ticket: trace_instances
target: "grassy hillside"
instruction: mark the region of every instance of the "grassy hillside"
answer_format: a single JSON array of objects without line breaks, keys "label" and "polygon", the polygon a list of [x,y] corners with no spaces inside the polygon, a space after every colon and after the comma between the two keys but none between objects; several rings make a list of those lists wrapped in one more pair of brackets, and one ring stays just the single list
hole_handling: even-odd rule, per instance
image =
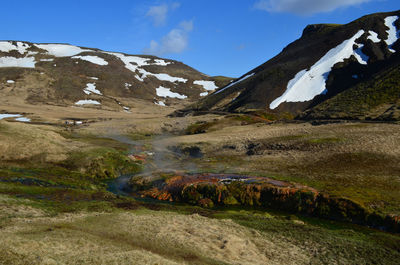
[{"label": "grassy hillside", "polygon": [[400,65],[397,63],[396,65],[375,75],[367,80],[354,86],[323,102],[300,116],[301,118],[312,119],[329,119],[333,118],[346,119],[359,119],[396,120],[400,120]]}]

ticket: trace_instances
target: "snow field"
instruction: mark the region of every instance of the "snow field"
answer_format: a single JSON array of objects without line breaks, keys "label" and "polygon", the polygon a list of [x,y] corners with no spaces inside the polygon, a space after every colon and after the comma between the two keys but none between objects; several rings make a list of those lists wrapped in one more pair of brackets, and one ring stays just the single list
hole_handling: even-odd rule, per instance
[{"label": "snow field", "polygon": [[79,59],[87,61],[92,63],[95,64],[103,66],[108,65],[108,62],[106,61],[102,58],[97,56],[92,56],[87,55],[83,56],[73,56],[72,59]]},{"label": "snow field", "polygon": [[96,84],[94,83],[87,83],[87,85],[85,89],[82,91],[88,95],[90,95],[92,93],[99,95],[103,95],[102,94],[99,90],[96,89]]},{"label": "snow field", "polygon": [[197,80],[193,82],[193,84],[203,86],[204,89],[208,91],[212,91],[218,88],[218,86],[216,86],[214,81]]},{"label": "snow field", "polygon": [[179,94],[179,93],[172,92],[169,88],[166,88],[161,86],[157,88],[156,91],[157,96],[167,98],[165,97],[174,98],[183,99],[187,98],[187,96]]},{"label": "snow field", "polygon": [[101,103],[97,101],[93,100],[80,100],[76,102],[75,105],[100,105]]},{"label": "snow field", "polygon": [[[366,63],[365,59],[360,54],[353,50],[354,45],[356,40],[364,34],[364,30],[360,30],[351,38],[341,43],[341,44],[330,50],[308,70],[305,69],[297,73],[293,79],[288,82],[287,88],[283,95],[274,100],[270,105],[270,109],[274,109],[284,102],[302,102],[312,100],[315,96],[319,95],[326,90],[326,81],[332,68],[336,63],[341,62],[345,59],[349,58],[353,55],[355,56],[359,63],[365,64]],[[358,50],[361,51],[362,46],[358,45]]]},{"label": "snow field", "polygon": [[390,16],[385,18],[385,27],[386,25],[389,29],[388,31],[387,29],[388,37],[385,41],[388,46],[390,51],[394,53],[396,51],[390,47],[400,38],[400,35],[396,28],[397,27],[393,24],[400,18],[397,16]]}]

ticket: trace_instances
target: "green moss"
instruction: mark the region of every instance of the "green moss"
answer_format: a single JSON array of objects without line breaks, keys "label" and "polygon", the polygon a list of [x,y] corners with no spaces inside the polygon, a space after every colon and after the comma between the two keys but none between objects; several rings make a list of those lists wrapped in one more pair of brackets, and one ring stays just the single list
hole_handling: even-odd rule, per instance
[{"label": "green moss", "polygon": [[224,198],[223,203],[225,205],[239,205],[239,203],[234,196],[230,195],[231,196],[226,196],[228,197]]},{"label": "green moss", "polygon": [[140,172],[142,170],[142,166],[139,162],[135,162],[129,159],[126,154],[107,148],[96,148],[85,151],[79,152],[74,152],[70,153],[68,158],[60,164],[70,170],[75,170],[79,171],[84,172],[93,177],[103,179],[115,178],[123,174],[132,174]]},{"label": "green moss", "polygon": [[92,161],[91,162],[87,172],[93,176],[104,179],[115,178],[120,175],[127,174],[133,174],[141,171],[143,165],[136,163],[132,162],[129,158],[118,153],[113,152],[109,152],[100,157]]}]

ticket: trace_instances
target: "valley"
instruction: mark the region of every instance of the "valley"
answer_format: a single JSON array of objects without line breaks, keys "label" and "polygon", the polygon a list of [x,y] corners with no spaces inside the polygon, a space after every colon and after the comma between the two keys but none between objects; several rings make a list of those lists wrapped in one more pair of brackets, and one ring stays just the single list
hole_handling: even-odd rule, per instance
[{"label": "valley", "polygon": [[288,45],[279,55],[236,79],[222,76],[208,76],[178,61],[143,55],[133,55],[71,45],[9,41],[0,41],[0,245],[0,264],[397,264],[400,256],[400,136],[399,11],[368,15],[345,25],[319,24],[306,26],[300,39]]},{"label": "valley", "polygon": [[[344,264],[348,261],[393,263],[398,257],[398,236],[362,225],[351,224],[351,219],[331,220],[332,216],[316,218],[305,212],[263,206],[257,203],[202,204],[192,200],[175,202],[154,200],[149,196],[122,194],[110,188],[110,184],[121,175],[163,175],[167,178],[184,174],[235,174],[273,179],[275,184],[282,181],[296,185],[304,185],[337,198],[344,198],[384,217],[399,214],[398,159],[400,138],[398,124],[347,122],[316,125],[306,122],[267,122],[250,115],[208,115],[184,117],[167,117],[174,109],[138,103],[131,113],[71,107],[61,108],[54,106],[26,106],[9,108],[10,112],[23,113],[33,120],[27,123],[4,119],[0,121],[2,150],[0,191],[1,195],[1,241],[6,247],[0,259],[4,264],[51,264],[56,260],[68,264],[80,263],[115,262],[121,264],[142,263],[181,264],[215,264],[240,262],[258,264],[307,264],[311,262],[335,262],[339,258]],[[81,124],[65,124],[65,120],[82,121]],[[99,255],[89,255],[95,250]]]}]

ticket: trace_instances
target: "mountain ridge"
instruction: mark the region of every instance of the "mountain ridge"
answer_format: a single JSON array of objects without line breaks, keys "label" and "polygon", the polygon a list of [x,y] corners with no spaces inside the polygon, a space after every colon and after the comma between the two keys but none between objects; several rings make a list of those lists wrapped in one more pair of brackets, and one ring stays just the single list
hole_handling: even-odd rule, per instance
[{"label": "mountain ridge", "polygon": [[[265,111],[273,114],[288,113],[297,115],[321,102],[330,98],[362,81],[364,72],[371,76],[379,73],[379,68],[373,66],[394,56],[399,45],[399,36],[398,32],[400,28],[399,11],[384,13],[377,13],[364,16],[347,24],[317,24],[305,26],[301,37],[288,45],[276,56],[238,78],[234,83],[224,87],[193,105],[183,110],[181,114],[202,111],[245,112],[258,111]],[[298,90],[294,95],[290,89],[294,87]],[[354,78],[353,83],[347,80],[353,77],[357,76],[362,78]],[[280,97],[284,97],[276,104],[271,104]],[[308,88],[310,96],[305,97]],[[319,84],[315,83],[319,77]],[[370,72],[373,68],[376,72]],[[334,55],[338,58],[333,60]]]},{"label": "mountain ridge", "polygon": [[[214,79],[176,60],[165,59],[149,55],[132,55],[125,53],[103,51],[96,48],[81,47],[63,43],[31,43],[33,42],[6,40],[8,41],[0,41],[0,80],[4,84],[0,88],[0,96],[5,97],[19,96],[31,104],[79,105],[79,102],[85,102],[81,106],[101,108],[106,108],[112,110],[129,110],[129,105],[121,103],[121,99],[140,99],[150,101],[160,106],[171,105],[184,105],[206,95],[217,87]],[[218,84],[223,86],[226,82],[219,79]],[[9,80],[15,81],[11,84],[6,82]]]}]

